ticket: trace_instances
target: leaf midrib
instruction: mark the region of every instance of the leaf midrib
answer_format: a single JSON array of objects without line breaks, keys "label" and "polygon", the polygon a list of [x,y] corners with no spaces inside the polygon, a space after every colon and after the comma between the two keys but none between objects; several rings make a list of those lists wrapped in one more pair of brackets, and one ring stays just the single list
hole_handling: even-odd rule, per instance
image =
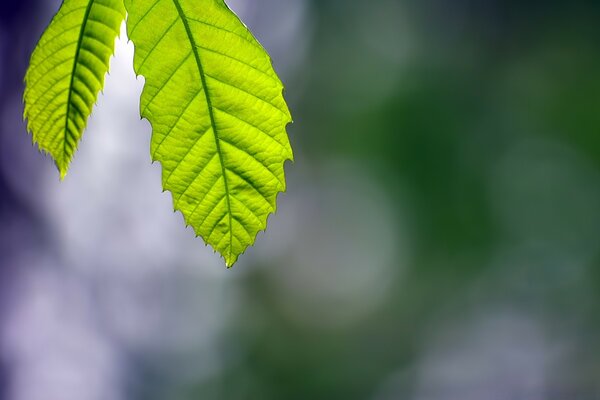
[{"label": "leaf midrib", "polygon": [[[76,52],[74,58],[69,87],[69,92],[67,100],[67,108],[65,117],[65,121],[63,147],[63,164],[60,168],[61,179],[63,179],[66,174],[66,169],[68,162],[66,154],[68,127],[70,116],[72,94],[74,90],[75,73],[77,69],[78,65],[79,56],[82,46],[84,35],[91,10],[94,4],[95,0],[90,0],[86,8],[77,43]],[[77,138],[75,138],[75,142],[77,142]]]},{"label": "leaf midrib", "polygon": [[172,0],[175,6],[188,36],[196,62],[207,104],[208,111],[212,129],[215,139],[216,149],[219,159],[224,180],[225,193],[228,217],[229,225],[228,233],[229,235],[229,242],[228,257],[226,257],[226,264],[229,264],[232,254],[233,236],[232,215],[229,189],[225,166],[221,150],[219,137],[215,120],[212,104],[210,97],[203,65],[200,58],[196,44],[186,17],[178,0]]}]

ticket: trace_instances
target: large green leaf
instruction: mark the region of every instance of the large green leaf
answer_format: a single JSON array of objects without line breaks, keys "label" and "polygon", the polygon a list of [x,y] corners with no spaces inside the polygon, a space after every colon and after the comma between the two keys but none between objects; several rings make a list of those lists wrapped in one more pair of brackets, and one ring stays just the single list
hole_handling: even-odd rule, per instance
[{"label": "large green leaf", "polygon": [[172,192],[175,209],[180,210],[185,220],[205,241],[222,254],[229,267],[246,248],[253,243],[258,232],[265,228],[268,215],[275,210],[277,193],[285,190],[284,161],[293,158],[285,127],[292,119],[282,95],[283,86],[273,69],[268,55],[264,49],[222,0],[126,0],[128,33],[135,46],[135,71],[146,79],[141,101],[141,115],[152,123],[151,156],[162,164],[163,187]]},{"label": "large green leaf", "polygon": [[30,65],[25,78],[26,86],[24,97],[25,104],[24,117],[28,119],[28,130],[33,134],[33,141],[39,145],[40,149],[51,154],[55,161],[62,178],[64,178],[98,94],[102,88],[120,26],[125,17],[125,9],[122,0],[65,0],[41,38],[32,55]]}]

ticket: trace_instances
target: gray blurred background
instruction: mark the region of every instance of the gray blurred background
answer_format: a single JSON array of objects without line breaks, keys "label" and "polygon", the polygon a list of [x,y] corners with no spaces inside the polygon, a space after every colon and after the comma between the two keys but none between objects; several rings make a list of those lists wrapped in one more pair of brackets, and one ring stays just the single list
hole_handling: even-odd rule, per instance
[{"label": "gray blurred background", "polygon": [[32,49],[60,3],[55,0],[19,0],[0,3],[0,400],[370,399],[375,400],[600,399],[600,24],[600,5],[597,1],[439,0],[232,0],[228,2],[270,52],[284,83],[295,123],[288,128],[297,161],[286,165],[288,192],[278,197],[279,211],[269,219],[269,226],[231,271],[172,211],[171,195],[161,190],[160,165],[149,162],[150,127],[138,112],[143,79],[135,79],[132,67],[133,48],[122,33],[107,82],[66,180],[61,183],[52,162],[33,147],[22,120],[22,81]]}]

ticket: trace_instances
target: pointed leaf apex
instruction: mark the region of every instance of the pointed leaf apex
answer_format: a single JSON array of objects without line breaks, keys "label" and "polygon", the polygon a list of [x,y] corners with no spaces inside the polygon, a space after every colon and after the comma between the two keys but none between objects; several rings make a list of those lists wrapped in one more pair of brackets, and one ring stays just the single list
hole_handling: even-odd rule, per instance
[{"label": "pointed leaf apex", "polygon": [[68,171],[65,167],[65,169],[59,169],[60,177],[60,181],[64,181],[64,180],[66,177]]}]

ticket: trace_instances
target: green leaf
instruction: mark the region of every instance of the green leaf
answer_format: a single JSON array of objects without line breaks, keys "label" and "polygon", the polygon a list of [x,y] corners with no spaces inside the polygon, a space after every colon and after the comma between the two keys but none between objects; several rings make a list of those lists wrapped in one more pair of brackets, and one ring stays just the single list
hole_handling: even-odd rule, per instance
[{"label": "green leaf", "polygon": [[61,180],[65,176],[99,92],[102,88],[120,26],[125,17],[125,10],[122,0],[65,0],[41,38],[32,55],[30,65],[25,78],[26,87],[24,95],[25,108],[23,117],[28,119],[28,129],[41,150],[47,152],[53,157],[60,172]]},{"label": "green leaf", "polygon": [[283,86],[273,69],[268,54],[237,17],[222,0],[126,0],[128,34],[135,46],[135,71],[146,79],[141,101],[141,115],[151,122],[153,129],[151,148],[152,159],[161,162],[163,187],[172,192],[175,209],[181,211],[186,222],[216,250],[222,254],[228,267],[233,265],[241,253],[254,242],[257,233],[265,228],[268,215],[276,209],[276,195],[285,189],[284,162],[293,157],[285,128],[291,117],[282,95]]}]

